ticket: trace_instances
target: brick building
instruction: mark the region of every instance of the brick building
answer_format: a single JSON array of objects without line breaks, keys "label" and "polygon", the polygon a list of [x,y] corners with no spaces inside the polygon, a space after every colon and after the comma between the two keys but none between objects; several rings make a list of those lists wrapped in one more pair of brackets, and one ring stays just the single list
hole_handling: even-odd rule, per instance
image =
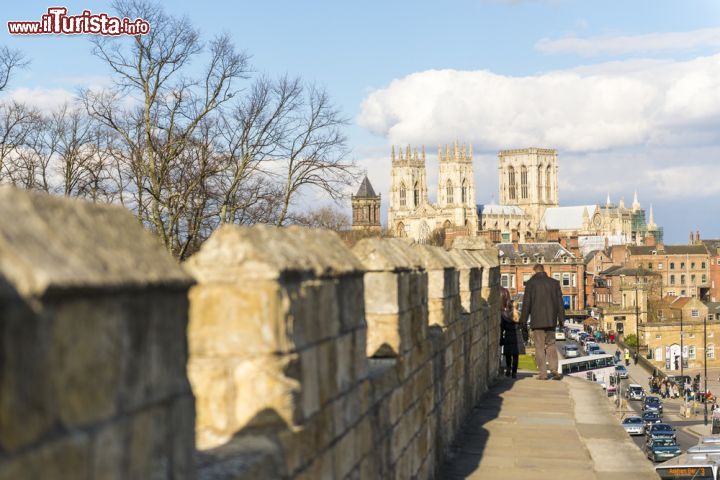
[{"label": "brick building", "polygon": [[716,302],[720,301],[720,240],[701,240],[702,243],[708,251],[709,259],[709,274],[710,286],[709,295],[707,299],[712,302]]},{"label": "brick building", "polygon": [[660,273],[662,280],[660,296],[666,295],[696,297],[703,299],[707,299],[710,292],[710,255],[705,245],[699,243],[690,245],[669,245],[659,244],[655,246],[629,246],[626,266],[645,268]]},{"label": "brick building", "polygon": [[558,243],[547,242],[549,243],[501,243],[497,245],[500,257],[501,277],[501,284],[510,290],[512,295],[522,294],[524,290],[524,284],[533,274],[533,266],[537,263],[543,264],[548,275],[558,280],[561,284],[565,306],[569,313],[581,315],[585,314],[585,279],[583,259],[576,256]]},{"label": "brick building", "polygon": [[596,279],[595,300],[599,314],[601,327],[607,331],[615,331],[621,335],[637,334],[638,325],[647,322],[649,315],[648,303],[659,296],[660,275],[655,272],[640,268],[633,268],[618,266],[613,266],[598,275]]}]

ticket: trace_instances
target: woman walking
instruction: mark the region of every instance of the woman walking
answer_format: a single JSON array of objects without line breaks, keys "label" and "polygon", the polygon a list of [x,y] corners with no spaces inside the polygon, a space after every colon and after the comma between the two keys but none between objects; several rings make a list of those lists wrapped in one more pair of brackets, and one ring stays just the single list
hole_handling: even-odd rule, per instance
[{"label": "woman walking", "polygon": [[525,348],[523,340],[522,329],[519,322],[520,316],[516,302],[510,300],[507,304],[507,308],[501,312],[501,345],[502,345],[506,363],[505,375],[513,378],[517,377],[518,362],[520,354],[525,354]]}]

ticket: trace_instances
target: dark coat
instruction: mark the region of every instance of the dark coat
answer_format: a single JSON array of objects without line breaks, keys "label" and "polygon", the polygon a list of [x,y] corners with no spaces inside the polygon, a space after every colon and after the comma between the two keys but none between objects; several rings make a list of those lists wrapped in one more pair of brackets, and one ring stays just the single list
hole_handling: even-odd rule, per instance
[{"label": "dark coat", "polygon": [[546,272],[538,272],[525,283],[525,288],[523,299],[522,312],[520,322],[523,326],[527,324],[528,316],[530,319],[530,325],[532,329],[549,329],[564,325],[565,314],[560,283],[556,280],[547,276]]},{"label": "dark coat", "polygon": [[501,315],[501,344],[503,347],[503,352],[507,354],[525,354],[525,347],[523,339],[521,324],[517,322],[512,321],[511,314],[506,314],[504,311]]}]

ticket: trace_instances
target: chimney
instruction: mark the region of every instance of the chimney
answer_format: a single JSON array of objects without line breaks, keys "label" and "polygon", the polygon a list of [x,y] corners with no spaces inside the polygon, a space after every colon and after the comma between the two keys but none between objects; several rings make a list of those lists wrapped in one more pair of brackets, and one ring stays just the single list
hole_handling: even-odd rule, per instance
[{"label": "chimney", "polygon": [[698,229],[696,232],[696,238],[695,236],[696,243],[699,243],[700,241],[700,233]]},{"label": "chimney", "polygon": [[690,231],[689,240],[689,244],[691,245],[693,244],[693,240],[694,236],[692,231]]},{"label": "chimney", "polygon": [[609,247],[609,239],[606,235],[604,238],[604,248],[606,251]]}]

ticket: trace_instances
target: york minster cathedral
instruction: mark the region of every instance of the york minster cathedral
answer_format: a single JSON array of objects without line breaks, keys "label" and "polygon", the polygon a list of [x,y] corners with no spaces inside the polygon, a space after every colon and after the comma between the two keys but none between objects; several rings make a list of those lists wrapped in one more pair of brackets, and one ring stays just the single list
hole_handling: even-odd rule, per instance
[{"label": "york minster cathedral", "polygon": [[[499,204],[476,204],[472,146],[455,144],[438,147],[438,174],[437,201],[431,204],[428,195],[425,148],[391,149],[391,183],[389,195],[388,220],[387,230],[392,236],[412,238],[419,242],[428,242],[434,231],[451,229],[469,236],[483,236],[495,242],[530,242],[554,240],[565,237],[577,237],[581,250],[588,251],[608,245],[658,243],[662,241],[662,229],[654,223],[652,207],[647,218],[635,192],[632,204],[627,208],[623,198],[615,205],[608,197],[604,204],[567,206],[560,206],[558,180],[558,155],[555,149],[530,148],[499,151]],[[361,201],[356,195],[354,202]]]}]

